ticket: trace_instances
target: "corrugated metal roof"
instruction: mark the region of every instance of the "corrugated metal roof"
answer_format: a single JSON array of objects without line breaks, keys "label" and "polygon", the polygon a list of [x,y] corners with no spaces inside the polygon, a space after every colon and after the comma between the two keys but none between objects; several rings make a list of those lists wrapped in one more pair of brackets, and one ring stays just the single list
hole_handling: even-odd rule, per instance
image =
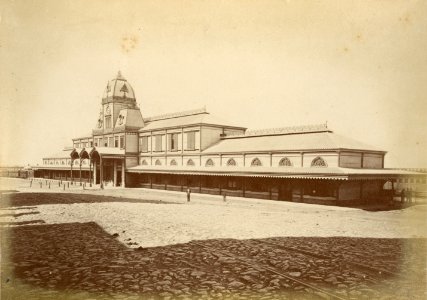
[{"label": "corrugated metal roof", "polygon": [[217,125],[235,127],[245,129],[244,127],[238,126],[229,122],[213,116],[206,112],[201,112],[193,114],[174,117],[152,121],[151,121],[144,127],[139,131],[148,131],[166,128],[179,127],[183,126],[204,124],[211,125]]},{"label": "corrugated metal roof", "polygon": [[291,134],[311,133],[318,132],[333,132],[327,128],[327,124],[315,124],[313,125],[292,126],[290,127],[270,128],[264,129],[248,130],[244,133],[236,134],[231,134],[223,138],[225,139],[230,138],[234,138],[254,136],[280,135]]},{"label": "corrugated metal roof", "polygon": [[325,168],[316,168],[272,167],[214,167],[192,166],[144,166],[141,165],[127,169],[127,171],[137,173],[152,173],[175,174],[200,175],[223,176],[239,176],[262,177],[291,178],[305,178],[328,179],[338,179],[342,180],[372,178],[390,178],[398,176],[411,175],[418,175],[414,172],[401,171],[386,169],[356,169],[335,167]]},{"label": "corrugated metal roof", "polygon": [[223,139],[213,146],[206,149],[203,153],[223,153],[267,151],[281,151],[312,150],[341,149],[367,150],[378,151],[382,151],[381,149],[328,131],[328,132],[305,133],[295,134],[270,135],[264,136],[248,136]]},{"label": "corrugated metal roof", "polygon": [[70,149],[72,150],[65,150],[58,152],[51,154],[53,155],[46,156],[42,159],[59,158],[70,158],[70,156],[71,152],[75,149]]},{"label": "corrugated metal roof", "polygon": [[127,127],[140,128],[144,126],[143,118],[139,109],[124,109],[120,110],[119,115],[116,121],[115,128],[124,127],[122,128]]}]

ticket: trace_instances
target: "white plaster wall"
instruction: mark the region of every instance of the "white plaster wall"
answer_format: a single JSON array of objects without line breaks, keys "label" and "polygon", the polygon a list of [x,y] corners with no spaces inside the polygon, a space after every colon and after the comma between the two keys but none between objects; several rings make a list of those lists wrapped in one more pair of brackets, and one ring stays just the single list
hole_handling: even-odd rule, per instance
[{"label": "white plaster wall", "polygon": [[292,167],[301,167],[301,155],[299,154],[273,154],[272,162],[272,166],[274,167],[278,167],[279,165],[280,160],[286,157],[291,161],[292,165]]},{"label": "white plaster wall", "polygon": [[220,166],[220,159],[219,155],[211,155],[209,156],[202,156],[202,166],[206,166],[206,162],[209,158],[210,159],[214,162],[214,167],[216,167]]},{"label": "white plaster wall", "polygon": [[246,131],[245,130],[235,129],[229,129],[225,128],[224,131],[225,134],[228,135],[238,134],[242,134]]},{"label": "white plaster wall", "polygon": [[327,163],[327,167],[338,167],[338,154],[336,153],[324,153],[321,152],[317,153],[305,153],[303,157],[303,163],[304,167],[311,167],[311,164],[313,160],[317,157],[321,157]]},{"label": "white plaster wall", "polygon": [[197,131],[195,134],[195,148],[199,150],[201,149],[201,145],[200,142],[201,142],[200,138],[201,134],[200,136],[200,131]]},{"label": "white plaster wall", "polygon": [[187,161],[190,159],[192,159],[194,163],[194,166],[199,166],[200,164],[200,157],[198,156],[184,156],[183,159],[183,166],[187,166]]},{"label": "white plaster wall", "polygon": [[152,165],[155,166],[156,166],[156,162],[158,159],[161,163],[161,166],[165,166],[165,157],[153,157],[152,160]]},{"label": "white plaster wall", "polygon": [[136,134],[126,134],[125,137],[125,151],[128,152],[137,152],[138,150],[138,135]]},{"label": "white plaster wall", "polygon": [[164,152],[166,151],[166,147],[167,143],[166,135],[164,135],[166,134],[162,135],[162,148],[161,146],[162,152]]},{"label": "white plaster wall", "polygon": [[183,147],[182,149],[183,146],[182,141],[182,134],[181,131],[178,135],[178,151],[182,151]]},{"label": "white plaster wall", "polygon": [[201,134],[201,150],[204,150],[210,146],[216,143],[220,140],[220,134],[221,136],[223,130],[222,128],[210,127],[202,127]]},{"label": "white plaster wall", "polygon": [[142,165],[143,160],[146,160],[148,166],[151,165],[151,158],[147,156],[141,156],[139,159],[139,165]]},{"label": "white plaster wall", "polygon": [[245,166],[250,167],[253,159],[258,158],[261,162],[263,167],[270,167],[270,155],[268,154],[259,154],[255,155],[250,154],[246,155],[246,159]]},{"label": "white plaster wall", "polygon": [[243,155],[223,155],[222,158],[222,164],[223,166],[227,166],[227,161],[231,158],[232,158],[236,161],[237,167],[242,167],[244,166],[243,159]]},{"label": "white plaster wall", "polygon": [[168,166],[172,165],[171,164],[171,161],[174,160],[175,160],[177,164],[176,165],[176,166],[180,166],[182,165],[182,161],[181,156],[168,156],[167,158]]}]

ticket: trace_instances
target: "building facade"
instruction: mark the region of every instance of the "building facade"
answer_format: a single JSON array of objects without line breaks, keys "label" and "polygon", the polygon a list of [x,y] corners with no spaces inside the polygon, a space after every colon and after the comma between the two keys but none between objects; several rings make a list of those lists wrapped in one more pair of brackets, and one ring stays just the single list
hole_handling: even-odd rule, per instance
[{"label": "building facade", "polygon": [[388,181],[393,191],[397,179],[415,176],[414,172],[384,169],[385,151],[334,133],[326,124],[249,131],[245,128],[220,119],[203,109],[175,113],[152,117],[143,117],[137,104],[133,88],[120,73],[115,78],[109,81],[105,89],[96,126],[89,135],[73,139],[73,146],[43,159],[43,164],[35,170],[35,176],[47,178],[77,181],[103,186],[141,187],[183,191],[189,188],[195,192],[302,202],[343,205],[384,199],[391,192],[384,189]]}]

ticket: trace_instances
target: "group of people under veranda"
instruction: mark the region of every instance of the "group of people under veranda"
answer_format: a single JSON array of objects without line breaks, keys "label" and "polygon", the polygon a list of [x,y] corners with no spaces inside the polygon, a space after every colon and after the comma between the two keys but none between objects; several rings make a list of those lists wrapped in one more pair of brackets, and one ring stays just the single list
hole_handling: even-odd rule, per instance
[{"label": "group of people under veranda", "polygon": [[402,189],[402,190],[400,194],[401,199],[401,203],[415,203],[414,191],[410,188],[406,189],[408,190]]}]

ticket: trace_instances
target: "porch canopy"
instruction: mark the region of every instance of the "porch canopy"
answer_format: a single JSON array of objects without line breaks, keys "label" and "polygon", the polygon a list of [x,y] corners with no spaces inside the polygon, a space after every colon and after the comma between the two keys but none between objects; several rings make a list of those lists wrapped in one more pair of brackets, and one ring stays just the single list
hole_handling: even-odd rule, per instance
[{"label": "porch canopy", "polygon": [[125,185],[125,151],[124,149],[108,147],[93,147],[90,151],[82,151],[81,156],[86,155],[86,152],[91,161],[94,165],[93,179],[96,184],[97,180],[97,166],[99,163],[99,182],[102,189],[104,185],[104,168],[109,168],[105,163],[106,159],[112,161],[113,165],[113,171],[112,169],[113,177],[113,182],[114,186],[117,186],[117,161],[120,160],[121,162],[121,186],[124,187]]},{"label": "porch canopy", "polygon": [[306,179],[341,180],[394,180],[401,177],[408,176],[420,176],[420,173],[400,170],[384,169],[357,169],[336,167],[320,168],[308,168],[264,167],[232,167],[228,166],[218,167],[194,166],[155,166],[140,165],[127,169],[127,172],[134,173],[168,174],[185,175],[232,176],[254,177],[275,178]]}]

